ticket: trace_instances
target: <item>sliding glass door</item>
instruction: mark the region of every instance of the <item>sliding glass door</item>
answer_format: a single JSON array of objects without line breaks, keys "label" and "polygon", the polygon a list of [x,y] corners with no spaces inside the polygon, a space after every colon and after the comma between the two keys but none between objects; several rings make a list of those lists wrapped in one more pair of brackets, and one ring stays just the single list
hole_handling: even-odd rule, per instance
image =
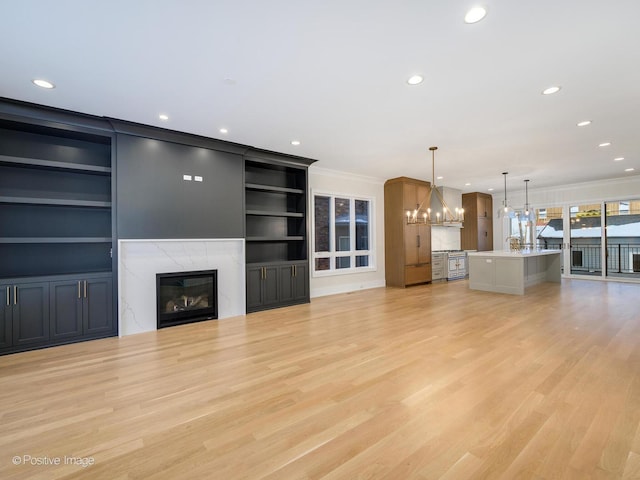
[{"label": "sliding glass door", "polygon": [[640,201],[634,201],[606,202],[605,233],[605,241],[607,246],[606,259],[606,273],[607,277],[628,278],[640,278]]},{"label": "sliding glass door", "polygon": [[570,274],[583,275],[598,276],[602,275],[602,229],[601,208],[601,204],[585,204],[587,205],[570,206]]},{"label": "sliding glass door", "polygon": [[[536,248],[541,249],[553,249],[562,250],[564,243],[563,207],[550,207],[548,208],[541,208],[535,209],[535,236]],[[564,255],[561,255],[561,270],[564,274]]]}]

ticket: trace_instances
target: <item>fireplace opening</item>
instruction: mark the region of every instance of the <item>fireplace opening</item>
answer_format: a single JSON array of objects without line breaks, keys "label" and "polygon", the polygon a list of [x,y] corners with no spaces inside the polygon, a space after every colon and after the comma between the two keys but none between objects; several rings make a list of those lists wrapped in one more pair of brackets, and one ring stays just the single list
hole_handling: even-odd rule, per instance
[{"label": "fireplace opening", "polygon": [[157,315],[157,329],[218,318],[217,301],[217,270],[183,272],[156,274]]}]

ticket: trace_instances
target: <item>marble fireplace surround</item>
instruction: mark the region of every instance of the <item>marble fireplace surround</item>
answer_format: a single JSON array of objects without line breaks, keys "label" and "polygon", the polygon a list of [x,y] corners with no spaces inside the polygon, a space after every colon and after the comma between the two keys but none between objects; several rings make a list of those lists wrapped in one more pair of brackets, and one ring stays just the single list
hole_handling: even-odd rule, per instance
[{"label": "marble fireplace surround", "polygon": [[123,336],[156,330],[157,321],[156,312],[156,273],[164,273],[218,269],[218,319],[222,319],[245,314],[245,248],[244,239],[119,239],[118,279],[118,311],[119,335]]}]

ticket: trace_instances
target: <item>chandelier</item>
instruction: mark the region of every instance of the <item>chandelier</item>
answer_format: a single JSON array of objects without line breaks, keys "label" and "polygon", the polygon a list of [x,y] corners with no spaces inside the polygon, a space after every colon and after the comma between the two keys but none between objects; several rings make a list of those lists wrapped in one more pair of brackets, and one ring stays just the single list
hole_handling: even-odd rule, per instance
[{"label": "chandelier", "polygon": [[[464,220],[464,209],[456,207],[451,211],[446,202],[442,193],[438,188],[435,182],[435,152],[438,148],[436,145],[428,148],[432,154],[432,180],[429,192],[425,198],[413,211],[407,210],[405,214],[407,224],[424,224],[442,226],[454,226],[461,227]],[[442,209],[431,210],[431,201],[435,196],[442,207]],[[425,212],[422,208],[426,201],[429,206]]]}]

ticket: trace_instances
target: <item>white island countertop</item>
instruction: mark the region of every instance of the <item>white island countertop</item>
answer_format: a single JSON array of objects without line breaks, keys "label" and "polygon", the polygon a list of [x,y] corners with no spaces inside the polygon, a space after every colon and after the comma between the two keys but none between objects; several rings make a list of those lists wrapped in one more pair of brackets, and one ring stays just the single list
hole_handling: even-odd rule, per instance
[{"label": "white island countertop", "polygon": [[543,282],[554,282],[559,283],[561,279],[561,250],[538,250],[532,249],[517,251],[485,251],[468,253],[469,279],[469,285],[471,289],[502,293],[524,295],[526,287]]},{"label": "white island countertop", "polygon": [[469,256],[497,257],[514,258],[547,255],[560,254],[562,250],[538,249],[529,249],[525,250],[517,251],[502,250],[471,252],[468,253]]}]

